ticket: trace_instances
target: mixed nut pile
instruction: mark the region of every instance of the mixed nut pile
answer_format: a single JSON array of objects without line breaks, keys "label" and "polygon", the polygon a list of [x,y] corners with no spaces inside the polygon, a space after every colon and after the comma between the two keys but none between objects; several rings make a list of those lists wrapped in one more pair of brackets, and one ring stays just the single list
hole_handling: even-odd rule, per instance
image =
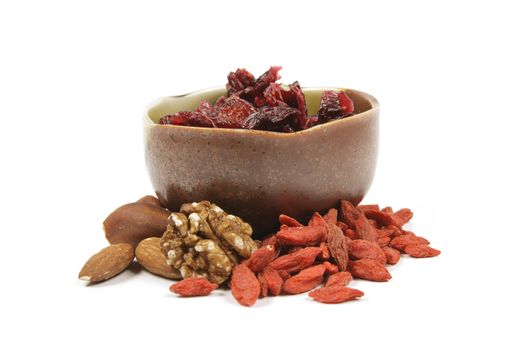
[{"label": "mixed nut pile", "polygon": [[402,228],[414,215],[408,208],[394,212],[391,207],[381,208],[377,205],[363,205],[355,206],[349,201],[341,200],[339,208],[332,208],[323,216],[316,212],[306,225],[284,214],[279,216],[280,227],[279,231],[266,237],[261,241],[252,239],[252,227],[235,215],[229,214],[215,204],[205,201],[183,204],[178,212],[171,212],[161,206],[157,198],[147,195],[134,203],[127,204],[115,210],[104,222],[104,229],[110,245],[90,258],[79,273],[79,278],[94,283],[106,280],[125,270],[136,257],[138,263],[151,273],[170,279],[180,281],[170,286],[171,291],[184,297],[208,295],[222,284],[230,288],[234,297],[241,305],[251,306],[260,298],[270,295],[309,293],[310,298],[323,303],[339,303],[356,299],[364,295],[362,291],[347,287],[353,278],[382,282],[392,278],[386,265],[395,265],[400,259],[402,253],[417,258],[424,258],[439,255],[440,251],[430,247],[427,240]]}]

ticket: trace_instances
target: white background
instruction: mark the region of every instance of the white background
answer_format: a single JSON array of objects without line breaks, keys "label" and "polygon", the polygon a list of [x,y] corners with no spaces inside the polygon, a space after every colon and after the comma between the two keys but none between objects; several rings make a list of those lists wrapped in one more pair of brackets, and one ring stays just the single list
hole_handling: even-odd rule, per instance
[{"label": "white background", "polygon": [[[524,276],[523,181],[525,63],[523,13],[517,2],[340,1],[189,2],[142,2],[5,1],[0,4],[0,145],[1,159],[0,324],[0,349],[44,348],[211,349],[341,348],[428,349],[483,346],[523,350]],[[282,65],[283,82],[300,81],[303,86],[345,86],[373,93],[381,104],[381,148],[375,181],[365,201],[414,209],[412,229],[444,252],[438,259],[406,259],[390,270],[394,278],[388,283],[354,282],[367,295],[360,301],[335,306],[314,303],[305,295],[264,299],[251,308],[240,307],[226,291],[207,298],[181,299],[168,292],[170,282],[138,270],[129,271],[106,283],[88,287],[75,277],[86,259],[106,245],[100,222],[116,207],[152,192],[143,159],[141,112],[152,99],[224,84],[227,72],[242,66],[259,75],[271,65]]]}]

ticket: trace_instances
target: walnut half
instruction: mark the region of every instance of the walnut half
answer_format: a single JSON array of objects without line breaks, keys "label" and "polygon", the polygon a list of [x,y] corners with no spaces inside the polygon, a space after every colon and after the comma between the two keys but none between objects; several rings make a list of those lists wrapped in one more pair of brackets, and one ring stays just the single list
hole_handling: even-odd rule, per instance
[{"label": "walnut half", "polygon": [[202,276],[207,278],[212,282],[220,284],[230,277],[233,267],[244,258],[248,258],[258,246],[251,237],[252,231],[251,226],[238,217],[228,214],[218,206],[207,201],[196,203],[183,204],[179,213],[173,213],[170,217],[170,222],[161,239],[161,249],[167,258],[168,263],[180,272],[183,278]]}]

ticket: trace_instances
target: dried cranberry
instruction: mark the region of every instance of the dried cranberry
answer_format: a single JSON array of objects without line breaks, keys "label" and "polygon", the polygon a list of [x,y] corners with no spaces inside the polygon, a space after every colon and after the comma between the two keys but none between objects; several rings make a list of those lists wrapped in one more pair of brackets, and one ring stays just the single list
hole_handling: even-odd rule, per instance
[{"label": "dried cranberry", "polygon": [[298,124],[300,129],[304,129],[306,125],[307,117],[307,108],[304,94],[299,84],[300,83],[296,81],[289,86],[289,91],[284,91],[283,93],[284,101],[291,107],[299,109],[300,113]]},{"label": "dried cranberry", "polygon": [[214,122],[217,127],[230,128],[240,128],[244,123],[246,118],[256,111],[252,104],[242,99],[235,95],[233,95],[225,99],[223,103],[215,109],[215,117]]},{"label": "dried cranberry", "polygon": [[266,106],[259,109],[248,117],[243,124],[242,127],[248,129],[266,130],[271,131],[292,132],[298,129],[297,121],[301,112],[298,109],[286,106],[278,106],[272,107]]},{"label": "dried cranberry", "polygon": [[353,100],[349,97],[345,91],[339,91],[338,96],[343,116],[351,115],[354,111],[354,105]]},{"label": "dried cranberry", "polygon": [[228,96],[236,93],[241,92],[247,88],[254,85],[255,79],[253,75],[244,68],[240,68],[234,72],[230,72],[227,77],[228,81],[227,86]]},{"label": "dried cranberry", "polygon": [[[256,106],[260,107],[264,104],[265,105],[273,107],[280,105],[286,106],[283,97],[283,89],[280,84],[274,83],[270,83],[270,85],[264,90],[263,94],[263,98],[256,97]],[[260,104],[257,103],[258,100],[263,102],[263,104]]]},{"label": "dried cranberry", "polygon": [[337,92],[331,90],[327,90],[322,92],[319,113],[318,111],[319,122],[323,123],[336,118],[340,117],[341,113],[341,109],[339,99]]},{"label": "dried cranberry", "polygon": [[320,124],[331,120],[336,119],[342,118],[352,114],[354,111],[354,106],[353,102],[349,96],[343,91],[337,92],[329,90],[331,91],[326,91],[322,92],[320,108],[318,114]]},{"label": "dried cranberry", "polygon": [[210,127],[214,127],[213,121],[208,117],[195,113],[184,111],[178,112],[173,115],[167,115],[162,117],[159,122],[161,124],[179,125],[186,126]]},{"label": "dried cranberry", "polygon": [[256,97],[263,97],[264,90],[272,83],[277,81],[280,77],[279,72],[281,68],[280,66],[273,66],[258,78],[252,86],[247,87],[244,91],[239,94],[240,97],[247,100],[251,102],[255,102]]}]

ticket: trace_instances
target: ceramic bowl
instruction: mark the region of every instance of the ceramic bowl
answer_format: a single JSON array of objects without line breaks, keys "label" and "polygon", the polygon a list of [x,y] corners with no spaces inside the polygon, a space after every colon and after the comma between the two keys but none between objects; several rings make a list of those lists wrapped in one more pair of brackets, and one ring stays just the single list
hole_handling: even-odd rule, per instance
[{"label": "ceramic bowl", "polygon": [[[208,99],[211,103],[226,93],[225,88],[213,88],[184,95],[161,98],[150,105],[144,116],[144,134],[146,166],[155,192],[163,205],[177,211],[182,203],[209,200],[250,223],[259,237],[278,228],[278,215],[283,213],[302,220],[315,211],[322,212],[337,205],[340,198],[349,199],[355,204],[359,203],[368,191],[374,176],[378,151],[379,105],[376,99],[370,95],[356,90],[344,89],[354,100],[356,114],[352,116],[293,133],[281,133],[252,130],[188,127],[157,124],[161,116],[184,110],[194,110],[202,99]],[[319,108],[321,92],[328,89],[342,90],[338,88],[304,88],[309,114],[316,113]]]}]

